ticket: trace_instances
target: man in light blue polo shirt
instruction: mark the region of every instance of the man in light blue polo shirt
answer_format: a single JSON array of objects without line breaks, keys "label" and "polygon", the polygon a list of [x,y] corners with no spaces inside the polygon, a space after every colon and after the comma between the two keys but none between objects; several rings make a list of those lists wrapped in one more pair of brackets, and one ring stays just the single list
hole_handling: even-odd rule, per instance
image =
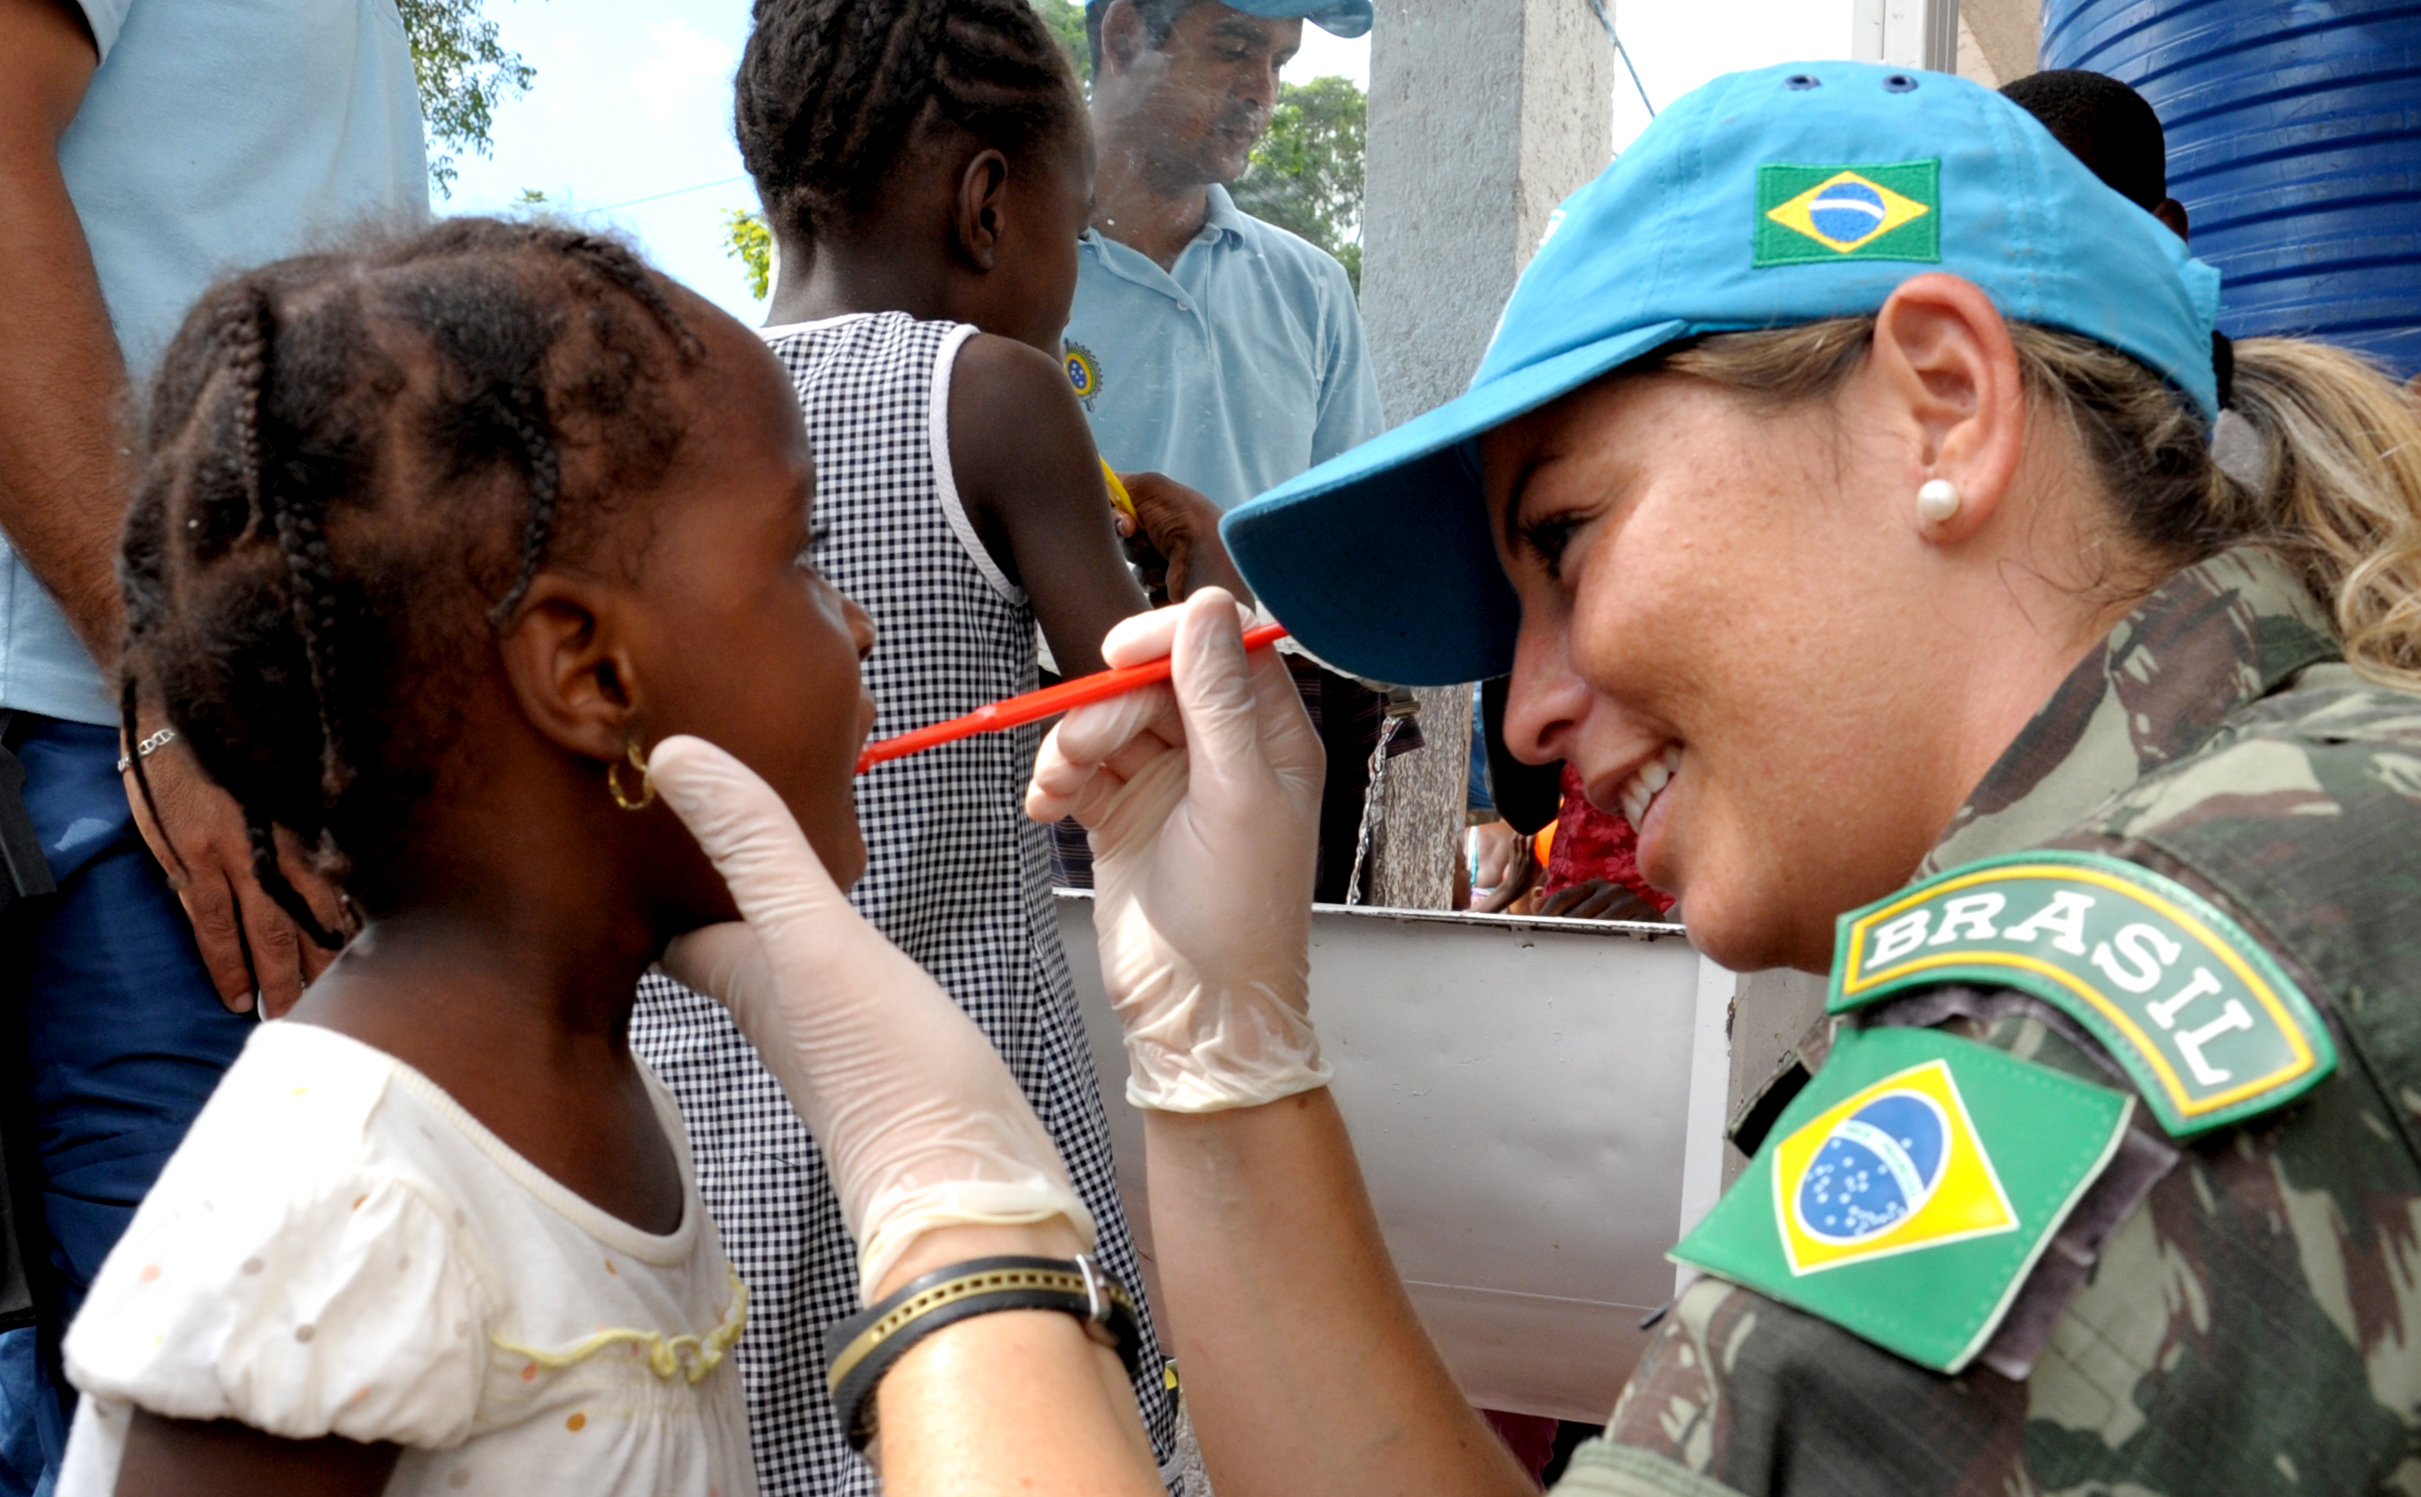
[{"label": "man in light blue polo shirt", "polygon": [[120,460],[131,399],[200,292],[220,272],[292,254],[362,218],[426,217],[426,167],[413,59],[394,0],[0,0],[0,908],[0,1111],[14,1216],[48,1347],[38,1360],[32,1329],[0,1334],[0,1497],[48,1490],[65,1436],[54,1338],[149,1185],[250,1033],[255,1005],[280,1010],[325,960],[258,889],[240,816],[173,736],[147,714],[136,738],[161,804],[163,857],[182,867],[175,890],[136,825],[120,773],[117,699],[105,672],[123,627],[113,567],[127,490]]},{"label": "man in light blue polo shirt", "polygon": [[[1280,70],[1297,52],[1306,18],[1339,36],[1362,36],[1372,25],[1370,0],[1089,0],[1086,17],[1094,70],[1092,109],[1098,153],[1094,218],[1080,245],[1078,290],[1064,344],[1069,377],[1087,406],[1099,451],[1117,470],[1161,472],[1230,509],[1383,431],[1384,423],[1357,304],[1344,267],[1320,248],[1237,209],[1225,185],[1241,176],[1277,105]],[[1384,699],[1352,680],[1290,655],[1299,688],[1327,749],[1317,898],[1328,903],[1346,899],[1373,747],[1383,719]],[[1061,877],[1087,882],[1081,835],[1062,840]],[[1397,750],[1418,744],[1417,728],[1392,741]]]},{"label": "man in light blue polo shirt", "polygon": [[1070,377],[1089,410],[1097,443],[1114,468],[1163,472],[1230,508],[1379,433],[1384,425],[1359,313],[1346,273],[1334,258],[1295,235],[1237,210],[1224,185],[1240,176],[1276,105],[1279,70],[1297,49],[1305,17],[1340,36],[1360,36],[1371,24],[1370,0],[1091,0],[1086,15],[1095,65],[1093,112],[1099,151],[1095,215],[1082,244],[1078,289],[1066,342]]}]

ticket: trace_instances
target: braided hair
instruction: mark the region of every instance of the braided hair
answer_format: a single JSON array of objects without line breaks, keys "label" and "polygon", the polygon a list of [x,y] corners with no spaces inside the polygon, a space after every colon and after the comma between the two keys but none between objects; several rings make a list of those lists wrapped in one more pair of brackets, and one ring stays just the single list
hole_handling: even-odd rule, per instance
[{"label": "braided hair", "polygon": [[895,167],[945,132],[1017,155],[1082,127],[1084,106],[1070,62],[1028,0],[755,0],[753,29],[735,81],[735,128],[742,155],[773,225],[800,244],[871,208]]},{"label": "braided hair", "polygon": [[[119,566],[129,625],[121,677],[121,723],[132,742],[139,700],[158,700],[211,777],[241,805],[261,886],[319,944],[339,945],[278,867],[276,828],[286,828],[353,892],[384,898],[373,886],[455,734],[454,713],[482,638],[509,625],[545,559],[594,546],[615,497],[648,490],[671,466],[686,425],[668,386],[705,351],[658,281],[623,244],[560,225],[461,218],[348,250],[289,259],[221,280],[191,310],[154,381]],[[137,755],[138,790],[158,815]]]}]

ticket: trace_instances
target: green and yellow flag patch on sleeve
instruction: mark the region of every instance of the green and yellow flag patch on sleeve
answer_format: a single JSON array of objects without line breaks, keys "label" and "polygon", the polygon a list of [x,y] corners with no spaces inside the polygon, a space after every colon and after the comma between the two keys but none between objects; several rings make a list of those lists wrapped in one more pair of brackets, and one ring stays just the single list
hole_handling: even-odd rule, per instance
[{"label": "green and yellow flag patch on sleeve", "polygon": [[2250,1118],[2291,1101],[2329,1074],[2336,1062],[2334,1046],[2318,1011],[2273,959],[2221,910],[2172,879],[2123,860],[2081,852],[2039,851],[1985,860],[1954,869],[1841,919],[1827,1008],[1839,1014],[1912,988],[1958,982],[2023,989],[2082,1023],[2126,1069],[2168,1133],[2181,1138]]},{"label": "green and yellow flag patch on sleeve", "polygon": [[1823,1069],[1792,1102],[1745,1173],[1672,1257],[1830,1321],[1912,1362],[1949,1374],[1964,1369],[1988,1343],[2050,1239],[2119,1149],[2134,1099],[1940,1031],[1903,1026],[1844,1031]]}]

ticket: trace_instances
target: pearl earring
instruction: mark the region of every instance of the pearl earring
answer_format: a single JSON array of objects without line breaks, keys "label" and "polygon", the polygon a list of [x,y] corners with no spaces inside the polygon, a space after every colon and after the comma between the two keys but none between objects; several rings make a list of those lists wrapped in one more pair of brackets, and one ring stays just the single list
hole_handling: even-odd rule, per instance
[{"label": "pearl earring", "polygon": [[1962,500],[1957,486],[1947,479],[1933,478],[1921,485],[1917,497],[1917,507],[1922,518],[1928,522],[1938,524],[1947,522],[1959,512]]}]

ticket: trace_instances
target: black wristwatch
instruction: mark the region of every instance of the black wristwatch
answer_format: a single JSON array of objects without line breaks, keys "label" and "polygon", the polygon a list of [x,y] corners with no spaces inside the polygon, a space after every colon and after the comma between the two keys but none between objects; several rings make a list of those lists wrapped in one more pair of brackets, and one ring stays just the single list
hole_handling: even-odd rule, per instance
[{"label": "black wristwatch", "polygon": [[921,1276],[867,1310],[829,1326],[824,1337],[827,1388],[853,1450],[864,1451],[876,1435],[874,1391],[885,1373],[914,1345],[937,1330],[975,1316],[1009,1310],[1052,1310],[1076,1316],[1093,1340],[1116,1351],[1131,1377],[1138,1369],[1141,1346],[1140,1319],[1129,1291],[1102,1271],[1088,1253],[1070,1260],[1017,1256],[983,1258],[952,1265]]}]

